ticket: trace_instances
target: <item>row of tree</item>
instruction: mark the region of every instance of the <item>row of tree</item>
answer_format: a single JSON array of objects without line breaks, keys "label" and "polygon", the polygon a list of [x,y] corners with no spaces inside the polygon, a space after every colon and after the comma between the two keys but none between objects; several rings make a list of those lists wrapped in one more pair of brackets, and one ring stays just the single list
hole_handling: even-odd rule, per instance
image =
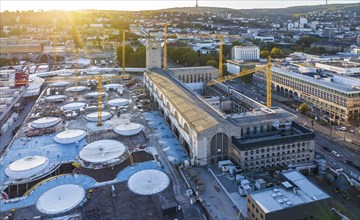
[{"label": "row of tree", "polygon": [[268,58],[266,57],[271,56],[273,58],[282,58],[284,57],[283,50],[280,48],[275,47],[271,49],[271,52],[270,52],[267,50],[262,50],[260,53],[260,57],[263,58]]},{"label": "row of tree", "polygon": [[18,62],[18,58],[14,57],[15,58],[0,58],[0,67],[5,66],[13,65],[17,65],[19,61]]},{"label": "row of tree", "polygon": [[[135,51],[131,46],[127,45],[125,47],[125,62],[127,67],[137,67],[142,68],[146,66],[146,48],[143,46],[139,46]],[[119,66],[121,66],[122,62],[122,46],[118,47],[116,53]]]},{"label": "row of tree", "polygon": [[[182,66],[212,66],[218,69],[218,55],[214,53],[215,54],[200,54],[197,52],[186,46],[178,46],[180,47],[174,46],[176,47],[168,47],[168,61],[175,63]],[[126,66],[131,67],[145,67],[146,63],[146,48],[143,46],[139,46],[135,51],[131,46],[127,45],[125,47],[125,60]],[[116,54],[119,67],[122,63],[122,46],[117,48]],[[226,71],[226,67],[224,70]]]},{"label": "row of tree", "polygon": [[170,59],[170,61],[178,64],[184,66],[212,66],[216,68],[218,68],[218,63],[219,57],[217,53],[207,54],[201,54],[197,52],[186,46],[177,46],[173,47],[169,47],[168,50],[168,55]]}]

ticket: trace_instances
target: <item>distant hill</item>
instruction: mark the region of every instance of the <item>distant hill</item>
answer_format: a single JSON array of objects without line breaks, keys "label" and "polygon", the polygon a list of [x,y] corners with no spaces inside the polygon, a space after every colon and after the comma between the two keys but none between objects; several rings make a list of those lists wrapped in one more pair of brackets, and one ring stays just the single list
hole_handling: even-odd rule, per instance
[{"label": "distant hill", "polygon": [[292,16],[300,14],[304,14],[312,12],[320,12],[318,11],[326,12],[343,11],[348,10],[353,11],[359,13],[360,9],[360,3],[355,3],[353,4],[337,4],[327,5],[297,6],[279,9],[255,9],[239,10],[247,14],[256,14],[270,16]]},{"label": "distant hill", "polygon": [[236,12],[240,11],[236,9],[217,7],[178,7],[174,8],[171,8],[159,10],[156,11],[167,12],[176,12],[185,13],[200,14],[210,12],[226,12],[230,13],[232,12]]},{"label": "distant hill", "polygon": [[327,12],[341,11],[348,10],[353,11],[359,13],[360,9],[360,3],[355,3],[351,4],[341,4],[321,5],[301,6],[297,6],[285,8],[269,9],[236,9],[213,7],[193,7],[173,8],[158,10],[158,12],[180,12],[185,13],[200,14],[208,12],[228,13],[251,16],[267,16],[272,17],[276,16],[285,17],[292,17],[296,15],[303,14],[320,11]]}]

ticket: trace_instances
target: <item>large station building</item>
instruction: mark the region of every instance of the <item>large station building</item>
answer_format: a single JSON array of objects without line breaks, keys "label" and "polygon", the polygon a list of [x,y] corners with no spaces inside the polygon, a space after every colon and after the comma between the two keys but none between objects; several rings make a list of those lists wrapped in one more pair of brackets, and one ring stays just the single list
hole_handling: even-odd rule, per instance
[{"label": "large station building", "polygon": [[[314,134],[310,131],[293,122],[296,116],[280,108],[269,108],[220,83],[206,90],[213,96],[217,96],[220,103],[208,102],[206,98],[195,92],[186,84],[181,81],[189,75],[195,78],[197,74],[214,76],[212,69],[203,69],[208,72],[200,71],[196,68],[182,68],[181,77],[173,73],[171,69],[161,70],[161,50],[160,42],[149,40],[147,48],[147,69],[144,74],[144,83],[146,90],[155,106],[159,108],[167,122],[186,150],[194,164],[204,165],[231,158],[244,168],[259,168],[268,166],[306,163],[314,161]],[[241,147],[244,141],[255,147],[254,150],[264,147],[275,150],[269,154],[274,155],[268,163],[262,163],[256,158],[244,157],[238,156],[246,153],[250,149]],[[302,146],[301,151],[305,155],[300,158],[291,158],[280,159],[285,154],[276,152],[279,147],[283,150],[283,144],[287,153],[287,145],[297,145],[305,135],[308,142]],[[268,141],[263,141],[261,137],[274,138],[281,136],[286,133],[288,137],[280,139],[280,142]],[[293,135],[298,138],[292,139]]]}]

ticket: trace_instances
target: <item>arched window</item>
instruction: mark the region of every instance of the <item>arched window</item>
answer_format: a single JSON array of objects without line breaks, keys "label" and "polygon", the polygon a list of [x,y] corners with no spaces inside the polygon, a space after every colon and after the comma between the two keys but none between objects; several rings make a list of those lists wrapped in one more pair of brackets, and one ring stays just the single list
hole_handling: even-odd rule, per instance
[{"label": "arched window", "polygon": [[162,94],[160,94],[160,98],[162,102],[162,103],[166,103],[165,102]]},{"label": "arched window", "polygon": [[179,123],[179,119],[177,111],[176,110],[174,116],[178,123]]},{"label": "arched window", "polygon": [[226,134],[222,133],[217,133],[219,134],[214,135],[212,139],[211,140],[211,152],[212,162],[216,162],[223,159],[228,156],[228,138]]},{"label": "arched window", "polygon": [[184,128],[183,128],[186,134],[190,135],[189,127],[187,123],[185,123],[184,126]]}]

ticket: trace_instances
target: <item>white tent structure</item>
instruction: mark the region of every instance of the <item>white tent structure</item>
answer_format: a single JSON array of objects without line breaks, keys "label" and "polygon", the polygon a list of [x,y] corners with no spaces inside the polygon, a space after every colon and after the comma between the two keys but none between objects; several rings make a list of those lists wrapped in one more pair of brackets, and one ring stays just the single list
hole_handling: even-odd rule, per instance
[{"label": "white tent structure", "polygon": [[[88,121],[95,122],[99,121],[98,120],[98,112],[94,112],[87,114],[85,117]],[[106,111],[102,111],[101,114],[102,115],[102,119],[103,121],[107,120],[112,117],[112,114],[111,113]]]},{"label": "white tent structure", "polygon": [[69,103],[62,106],[61,107],[62,110],[69,110],[73,111],[76,110],[80,110],[88,106],[87,103],[81,102],[72,102],[74,103]]},{"label": "white tent structure", "polygon": [[62,82],[55,82],[50,84],[49,86],[54,87],[64,87],[70,85],[70,82],[64,81],[60,81]]},{"label": "white tent structure", "polygon": [[80,159],[89,163],[110,163],[115,160],[116,160],[122,156],[125,152],[126,148],[122,143],[114,140],[100,140],[91,143],[85,146],[79,153],[79,157]]},{"label": "white tent structure", "polygon": [[66,91],[71,92],[79,92],[83,91],[87,89],[87,87],[83,86],[72,86],[74,87],[70,87],[66,89]]},{"label": "white tent structure", "polygon": [[61,144],[68,144],[75,143],[79,141],[85,137],[86,137],[86,132],[83,130],[66,130],[64,131],[59,133],[54,137],[54,141]]},{"label": "white tent structure", "polygon": [[86,74],[89,75],[100,75],[100,71],[86,71]]},{"label": "white tent structure", "polygon": [[120,135],[126,136],[130,136],[135,135],[139,133],[144,130],[144,126],[142,124],[134,123],[130,123],[126,122],[128,123],[121,124],[117,126],[114,128],[114,132]]},{"label": "white tent structure", "polygon": [[128,188],[134,193],[142,195],[152,195],[158,193],[162,191],[168,187],[170,183],[170,180],[168,176],[163,172],[158,170],[152,169],[147,169],[149,170],[144,170],[137,172],[131,176],[130,177],[128,181]]},{"label": "white tent structure", "polygon": [[[97,98],[99,94],[98,92],[91,92],[85,95],[87,98]],[[104,92],[99,93],[102,95],[100,96],[104,96],[107,94]]]},{"label": "white tent structure", "polygon": [[68,98],[67,97],[66,95],[50,95],[52,96],[48,96],[43,99],[47,102],[52,102],[63,101]]},{"label": "white tent structure", "polygon": [[56,117],[42,117],[44,118],[40,118],[32,122],[31,123],[31,127],[40,129],[41,128],[46,128],[51,127],[57,124],[61,121],[61,119]]},{"label": "white tent structure", "polygon": [[26,179],[37,175],[44,171],[47,166],[49,165],[49,161],[48,158],[41,156],[29,156],[17,160],[11,163],[5,170],[5,174],[10,178],[15,180],[16,179]]},{"label": "white tent structure", "polygon": [[78,185],[72,184],[65,184],[53,188],[47,191],[40,196],[36,204],[37,209],[42,213],[47,214],[58,214],[66,212],[78,206],[84,201],[85,197],[85,192],[84,188]]},{"label": "white tent structure", "polygon": [[129,104],[129,100],[127,99],[113,99],[109,101],[108,100],[108,105],[112,106],[113,107],[125,106]]},{"label": "white tent structure", "polygon": [[58,73],[58,76],[63,77],[67,76],[71,76],[75,73],[71,71],[68,71],[64,72]]}]

